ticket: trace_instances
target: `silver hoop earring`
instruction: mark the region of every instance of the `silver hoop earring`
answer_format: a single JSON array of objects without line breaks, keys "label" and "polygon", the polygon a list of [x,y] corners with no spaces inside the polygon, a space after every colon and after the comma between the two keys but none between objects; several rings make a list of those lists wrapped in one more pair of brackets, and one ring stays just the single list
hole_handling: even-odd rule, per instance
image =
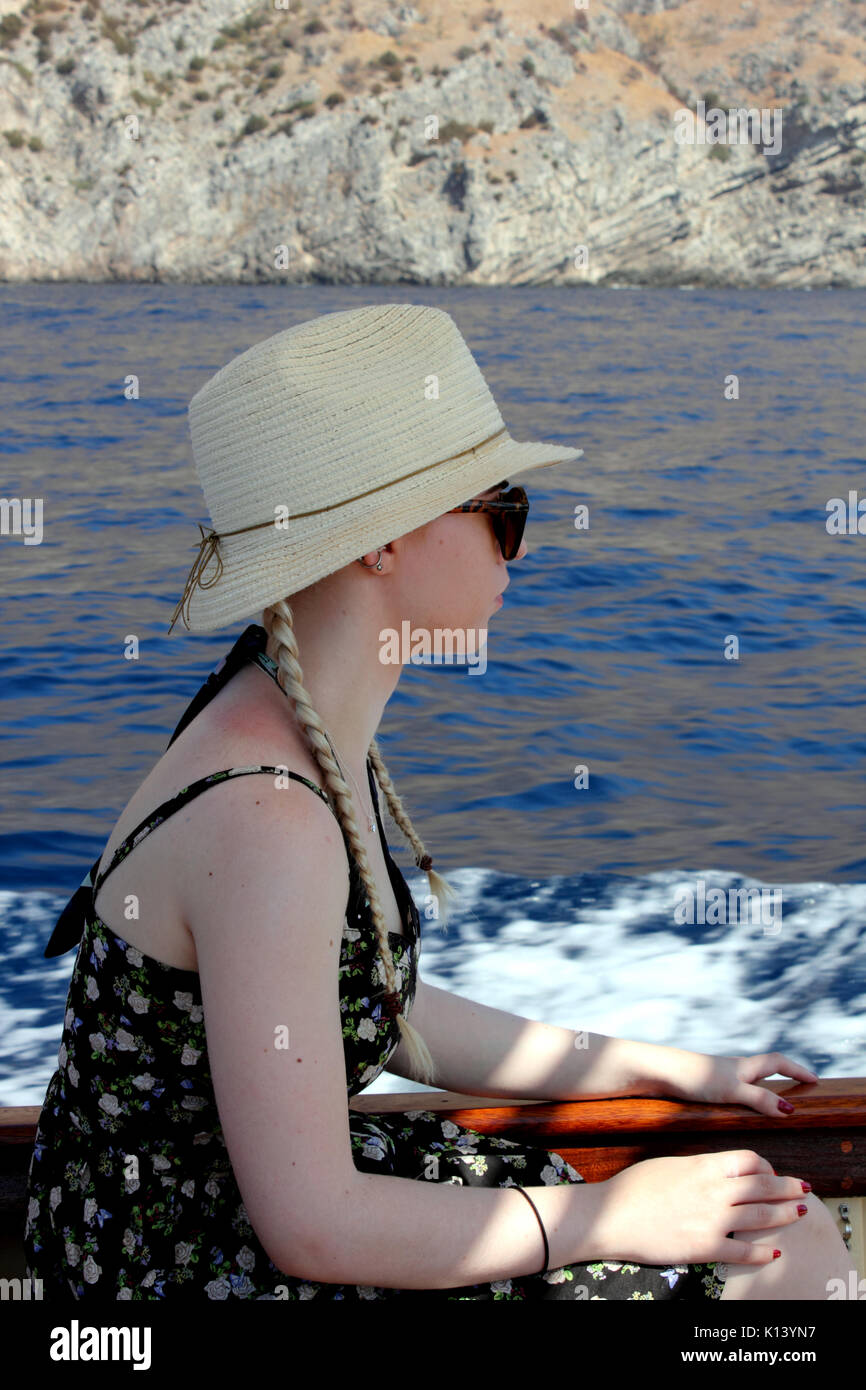
[{"label": "silver hoop earring", "polygon": [[366,568],[374,568],[381,572],[382,568],[381,561],[381,555],[382,551],[381,548],[377,550],[377,563],[375,565],[367,565],[363,558],[359,559],[357,563],[361,563]]}]

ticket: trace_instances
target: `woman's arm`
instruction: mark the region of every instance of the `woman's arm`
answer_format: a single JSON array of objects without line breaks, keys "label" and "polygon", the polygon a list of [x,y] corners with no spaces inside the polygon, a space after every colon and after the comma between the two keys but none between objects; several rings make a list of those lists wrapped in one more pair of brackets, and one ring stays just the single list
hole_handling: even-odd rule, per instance
[{"label": "woman's arm", "polygon": [[[419,978],[410,1020],[427,1042],[436,1067],[435,1087],[464,1094],[517,1099],[582,1100],[621,1096],[654,1096],[660,1094],[658,1078],[664,1075],[665,1055],[678,1050],[550,1025],[495,1009],[427,984]],[[386,1071],[413,1080],[402,1042],[392,1055]]]},{"label": "woman's arm", "polygon": [[[537,1220],[524,1198],[506,1188],[472,1187],[410,1176],[359,1170],[347,1102],[345,1043],[342,1034],[338,964],[350,882],[345,847],[328,808],[294,782],[277,793],[238,777],[195,805],[201,825],[200,848],[188,866],[191,904],[187,917],[196,945],[213,1088],[231,1167],[252,1229],[276,1268],[270,1276],[257,1265],[263,1292],[285,1293],[283,1274],[310,1281],[402,1289],[447,1289],[535,1274],[541,1266],[543,1245]],[[614,1258],[607,1236],[611,1188],[605,1183],[540,1183],[527,1189],[543,1221],[549,1241],[549,1269],[592,1258]]]}]

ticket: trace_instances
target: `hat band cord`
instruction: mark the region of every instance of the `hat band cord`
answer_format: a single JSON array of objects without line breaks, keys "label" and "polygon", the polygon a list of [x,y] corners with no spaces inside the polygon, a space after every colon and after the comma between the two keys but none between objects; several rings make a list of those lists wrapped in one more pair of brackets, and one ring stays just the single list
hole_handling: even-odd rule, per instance
[{"label": "hat band cord", "polygon": [[[199,553],[192,565],[183,594],[174,611],[169,629],[170,633],[179,616],[183,615],[185,625],[189,628],[189,603],[195,585],[204,590],[217,583],[223,572],[223,566],[218,544],[222,538],[276,525],[274,519],[229,531],[219,533],[198,523],[201,534]],[[507,433],[507,427],[503,427],[477,444],[450,457],[412,472],[342,501],[308,511],[291,514],[289,519],[295,520],[332,510],[401,482],[420,473],[471,453]],[[217,566],[215,574],[207,581],[202,577],[213,557]]]}]

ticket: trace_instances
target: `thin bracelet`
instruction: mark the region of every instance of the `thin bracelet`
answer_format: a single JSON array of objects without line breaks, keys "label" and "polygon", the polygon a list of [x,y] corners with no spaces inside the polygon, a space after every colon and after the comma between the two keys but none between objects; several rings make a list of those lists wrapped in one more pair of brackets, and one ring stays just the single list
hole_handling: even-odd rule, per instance
[{"label": "thin bracelet", "polygon": [[538,1220],[542,1233],[544,1244],[545,1262],[540,1274],[544,1274],[548,1272],[549,1257],[549,1249],[548,1240],[543,1222],[535,1204],[524,1189],[518,1185],[514,1185],[514,1190],[520,1191],[530,1204]]}]

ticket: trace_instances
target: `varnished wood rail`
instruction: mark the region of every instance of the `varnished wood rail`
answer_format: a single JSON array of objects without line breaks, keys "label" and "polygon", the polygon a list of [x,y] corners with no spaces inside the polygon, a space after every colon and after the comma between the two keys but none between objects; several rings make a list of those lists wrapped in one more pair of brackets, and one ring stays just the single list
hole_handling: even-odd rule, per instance
[{"label": "varnished wood rail", "polygon": [[[811,1085],[779,1080],[763,1083],[795,1104],[794,1114],[771,1119],[743,1106],[706,1105],[657,1099],[627,1098],[572,1102],[494,1099],[442,1091],[362,1094],[350,1100],[350,1110],[370,1115],[420,1110],[435,1111],[479,1133],[513,1139],[560,1153],[588,1182],[603,1181],[631,1164],[654,1157],[748,1148],[767,1158],[777,1173],[806,1179],[820,1197],[858,1198],[866,1195],[866,1077],[825,1079]],[[27,1175],[40,1107],[0,1108],[0,1235],[13,1242],[23,1237]]]},{"label": "varnished wood rail", "polygon": [[367,1114],[430,1109],[447,1115],[457,1123],[486,1134],[513,1139],[560,1153],[588,1181],[603,1181],[631,1164],[654,1157],[748,1148],[767,1158],[777,1173],[809,1180],[817,1196],[866,1196],[866,1078],[830,1078],[809,1085],[780,1080],[763,1083],[796,1106],[793,1115],[771,1118],[739,1105],[718,1106],[656,1099],[624,1098],[573,1102],[505,1101],[446,1092],[415,1092],[356,1096],[350,1108]]}]

